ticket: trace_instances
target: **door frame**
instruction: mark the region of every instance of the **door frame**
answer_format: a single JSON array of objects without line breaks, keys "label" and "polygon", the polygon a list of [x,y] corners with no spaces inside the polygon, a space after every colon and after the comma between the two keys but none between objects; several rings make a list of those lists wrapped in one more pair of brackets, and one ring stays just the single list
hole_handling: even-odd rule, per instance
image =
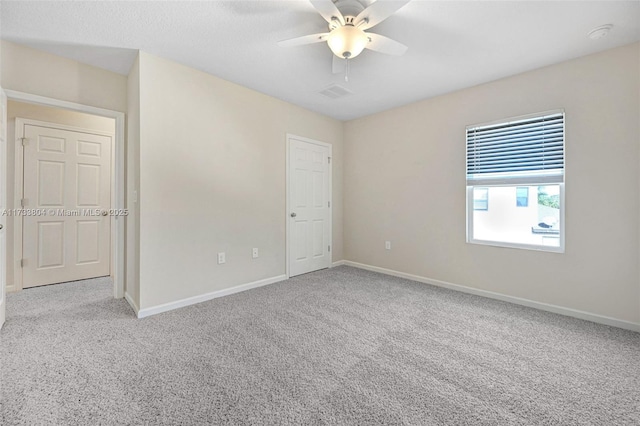
[{"label": "door frame", "polygon": [[[6,217],[0,217],[0,248],[0,330],[3,326],[6,319],[6,282],[7,270],[6,242],[7,222]],[[0,169],[6,172],[7,156],[7,130],[8,120],[6,92],[0,86],[0,148],[3,152],[0,152]],[[5,175],[3,179],[0,179],[0,206],[6,209],[7,195],[7,181],[8,175]]]},{"label": "door frame", "polygon": [[[285,214],[286,232],[285,237],[286,255],[286,277],[290,279],[290,239],[291,235],[290,228],[290,212],[291,208],[290,199],[290,158],[291,140],[293,139],[308,143],[317,145],[328,148],[328,153],[330,160],[328,166],[328,185],[329,191],[328,198],[330,202],[329,213],[329,246],[333,249],[332,236],[333,232],[332,223],[333,210],[332,185],[332,171],[333,165],[332,146],[331,144],[287,133],[286,136],[286,203]],[[328,267],[331,268],[333,263],[333,250],[329,254],[329,263]]]},{"label": "door frame", "polygon": [[[111,151],[111,208],[119,210],[125,209],[124,195],[125,191],[124,167],[125,161],[125,114],[121,112],[74,103],[11,90],[5,90],[8,100],[23,102],[85,113],[115,119],[115,134],[106,133],[113,137],[112,141],[113,147]],[[124,250],[125,234],[125,216],[115,216],[111,215],[111,245],[110,268],[113,281],[113,298],[124,298],[125,262]],[[22,220],[15,220],[14,225],[14,272],[14,282],[11,290],[22,290],[22,270],[19,263],[22,256]],[[15,199],[17,203],[15,209],[19,205],[23,188],[22,176],[23,160],[23,146],[16,141],[15,160]],[[16,139],[23,136],[24,124],[44,125],[48,127],[53,126],[66,130],[88,132],[101,135],[101,132],[34,120],[16,119]],[[18,127],[19,120],[23,125]]]}]

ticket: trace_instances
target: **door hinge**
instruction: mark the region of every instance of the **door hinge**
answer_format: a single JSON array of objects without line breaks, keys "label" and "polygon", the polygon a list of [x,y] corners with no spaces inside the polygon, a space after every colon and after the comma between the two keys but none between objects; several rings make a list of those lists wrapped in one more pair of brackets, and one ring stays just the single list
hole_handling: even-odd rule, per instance
[{"label": "door hinge", "polygon": [[328,207],[331,207],[331,204],[329,200],[328,203]]},{"label": "door hinge", "polygon": [[26,266],[26,259],[21,259],[20,262],[20,267],[23,268]]},{"label": "door hinge", "polygon": [[329,253],[331,251],[331,247],[329,244],[328,249]]},{"label": "door hinge", "polygon": [[22,200],[21,198],[21,207],[26,207],[28,204],[28,200],[27,198],[23,198]]},{"label": "door hinge", "polygon": [[24,137],[20,138],[19,139],[23,147],[27,145],[28,139]]},{"label": "door hinge", "polygon": [[328,157],[328,164],[331,164],[331,157]]}]

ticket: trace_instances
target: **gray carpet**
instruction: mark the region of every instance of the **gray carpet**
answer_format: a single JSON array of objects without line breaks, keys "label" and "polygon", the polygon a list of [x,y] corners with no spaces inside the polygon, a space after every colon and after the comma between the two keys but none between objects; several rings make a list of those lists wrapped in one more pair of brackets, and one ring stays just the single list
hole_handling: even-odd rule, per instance
[{"label": "gray carpet", "polygon": [[640,425],[640,334],[347,267],[340,267],[140,320],[135,319],[126,301],[111,299],[111,285],[105,278],[26,290],[8,297],[8,320],[0,335],[0,421],[1,425],[27,424],[269,424],[560,425]]}]

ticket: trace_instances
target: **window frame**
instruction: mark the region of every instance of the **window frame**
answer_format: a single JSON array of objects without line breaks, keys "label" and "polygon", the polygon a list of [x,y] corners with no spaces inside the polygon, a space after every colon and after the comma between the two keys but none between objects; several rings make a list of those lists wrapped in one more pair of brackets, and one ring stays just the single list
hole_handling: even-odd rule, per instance
[{"label": "window frame", "polygon": [[[564,159],[562,181],[554,181],[543,174],[539,176],[532,172],[529,176],[519,176],[494,179],[494,182],[479,182],[475,184],[467,179],[466,186],[466,243],[472,244],[497,247],[529,250],[542,252],[565,253],[565,189],[566,161],[566,117],[564,109],[558,109],[549,111],[502,119],[480,124],[467,126],[465,130],[465,140],[467,144],[467,129],[475,127],[496,125],[554,114],[563,113],[563,151]],[[560,206],[559,217],[559,247],[541,245],[474,239],[474,222],[473,218],[474,212],[474,188],[508,187],[539,186],[547,186],[550,185],[558,185]],[[531,192],[528,196],[530,202]]]}]

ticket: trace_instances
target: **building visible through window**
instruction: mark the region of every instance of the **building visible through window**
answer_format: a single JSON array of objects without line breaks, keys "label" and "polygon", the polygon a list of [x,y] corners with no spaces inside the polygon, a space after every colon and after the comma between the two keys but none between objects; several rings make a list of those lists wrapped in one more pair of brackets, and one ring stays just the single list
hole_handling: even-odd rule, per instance
[{"label": "building visible through window", "polygon": [[488,210],[488,188],[475,188],[473,194],[473,209],[476,210],[484,211]]},{"label": "building visible through window", "polygon": [[516,205],[519,207],[528,207],[529,199],[529,188],[527,187],[517,187],[516,190]]}]

